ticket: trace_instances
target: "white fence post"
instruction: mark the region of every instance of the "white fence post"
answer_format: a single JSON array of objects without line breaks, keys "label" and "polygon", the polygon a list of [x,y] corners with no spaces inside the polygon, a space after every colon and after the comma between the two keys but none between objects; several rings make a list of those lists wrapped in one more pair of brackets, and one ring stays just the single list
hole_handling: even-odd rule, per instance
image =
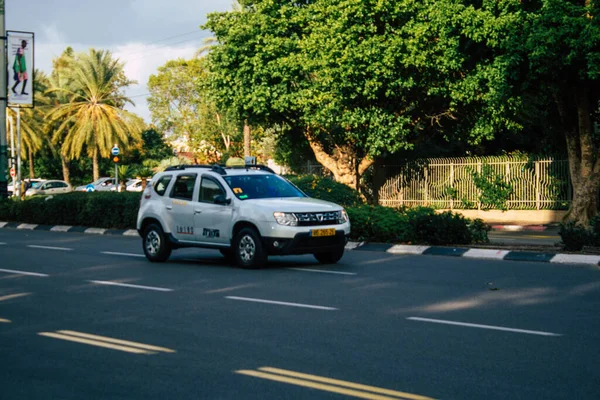
[{"label": "white fence post", "polygon": [[535,182],[536,202],[536,210],[540,210],[541,206],[540,180],[540,168],[539,161],[535,161]]}]

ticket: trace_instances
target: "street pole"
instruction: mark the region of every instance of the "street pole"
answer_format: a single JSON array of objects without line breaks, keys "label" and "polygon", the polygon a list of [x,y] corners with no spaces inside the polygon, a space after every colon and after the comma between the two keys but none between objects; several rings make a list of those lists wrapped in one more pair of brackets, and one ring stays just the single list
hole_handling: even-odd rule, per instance
[{"label": "street pole", "polygon": [[[11,150],[11,158],[10,167],[15,168],[15,148],[14,127],[14,122],[12,116],[9,119],[10,130]],[[16,173],[12,178],[13,192],[13,196],[15,196],[16,192]]]},{"label": "street pole", "polygon": [[119,187],[118,169],[118,163],[115,163],[115,176],[116,192],[120,192]]},{"label": "street pole", "polygon": [[1,39],[0,48],[0,67],[3,71],[0,71],[0,200],[7,198],[7,191],[8,177],[7,170],[8,166],[7,147],[6,122],[7,90],[6,54],[5,10],[5,0],[0,0],[0,35]]},{"label": "street pole", "polygon": [[23,188],[21,170],[21,161],[22,163],[21,156],[21,115],[20,108],[16,108],[17,116],[17,120],[16,124],[17,134],[17,155],[16,153],[17,161],[17,183],[19,188],[18,193],[19,199],[23,195],[22,190]]}]

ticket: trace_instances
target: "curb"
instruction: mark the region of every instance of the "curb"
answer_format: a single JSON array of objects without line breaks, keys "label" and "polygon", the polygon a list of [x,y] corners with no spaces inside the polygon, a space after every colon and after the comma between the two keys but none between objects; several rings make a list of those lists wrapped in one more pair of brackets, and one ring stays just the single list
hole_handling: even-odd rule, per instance
[{"label": "curb", "polygon": [[350,242],[346,245],[347,249],[358,251],[370,251],[383,252],[396,255],[432,255],[461,257],[475,259],[488,259],[512,261],[517,261],[538,262],[560,264],[582,264],[587,265],[600,266],[600,255],[590,255],[525,251],[519,251],[496,249],[467,248],[459,247],[424,246],[414,245],[398,245],[374,243]]},{"label": "curb", "polygon": [[[457,247],[428,246],[420,245],[397,245],[380,243],[348,242],[345,246],[347,250],[383,252],[395,255],[428,255],[462,257],[474,259],[488,259],[512,261],[522,261],[561,264],[579,264],[600,266],[600,255],[590,255],[508,250],[496,249],[488,249]],[[135,236],[139,237],[137,230],[133,229],[126,230],[122,229],[110,229],[87,227],[55,225],[57,226],[7,222],[0,222],[0,228],[9,228],[21,230],[62,232],[73,232],[98,235]]]},{"label": "curb", "polygon": [[54,225],[44,225],[20,223],[8,222],[0,222],[0,228],[11,228],[21,230],[43,231],[64,232],[71,232],[100,235],[111,235],[134,236],[140,237],[136,229],[110,229],[76,226]]}]

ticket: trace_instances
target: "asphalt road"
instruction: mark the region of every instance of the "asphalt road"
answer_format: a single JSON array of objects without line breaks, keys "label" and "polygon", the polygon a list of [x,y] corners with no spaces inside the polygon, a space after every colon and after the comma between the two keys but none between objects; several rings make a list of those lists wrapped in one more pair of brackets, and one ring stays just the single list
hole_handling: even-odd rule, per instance
[{"label": "asphalt road", "polygon": [[600,269],[592,267],[426,256],[397,256],[365,251],[349,251],[339,265],[322,267],[309,256],[273,259],[267,268],[253,272],[226,265],[218,252],[189,249],[176,251],[168,263],[153,264],[144,260],[138,238],[32,231],[0,230],[0,399],[26,399],[384,399],[599,399],[598,358],[600,351]]}]

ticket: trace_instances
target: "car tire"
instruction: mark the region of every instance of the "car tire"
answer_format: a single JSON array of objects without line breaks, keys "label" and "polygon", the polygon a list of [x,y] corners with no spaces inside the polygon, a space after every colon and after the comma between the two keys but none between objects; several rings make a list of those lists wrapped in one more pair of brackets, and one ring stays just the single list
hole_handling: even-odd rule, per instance
[{"label": "car tire", "polygon": [[154,262],[163,262],[167,260],[171,253],[171,247],[166,235],[160,225],[154,223],[147,226],[143,233],[143,237],[142,237],[144,253],[149,261]]},{"label": "car tire", "polygon": [[235,236],[233,244],[233,250],[236,263],[240,268],[253,269],[259,268],[265,265],[267,260],[267,256],[263,246],[261,238],[258,232],[253,228],[243,228]]},{"label": "car tire", "polygon": [[335,250],[323,253],[318,253],[314,254],[314,257],[322,264],[334,264],[340,261],[344,254],[344,247],[341,247]]}]

